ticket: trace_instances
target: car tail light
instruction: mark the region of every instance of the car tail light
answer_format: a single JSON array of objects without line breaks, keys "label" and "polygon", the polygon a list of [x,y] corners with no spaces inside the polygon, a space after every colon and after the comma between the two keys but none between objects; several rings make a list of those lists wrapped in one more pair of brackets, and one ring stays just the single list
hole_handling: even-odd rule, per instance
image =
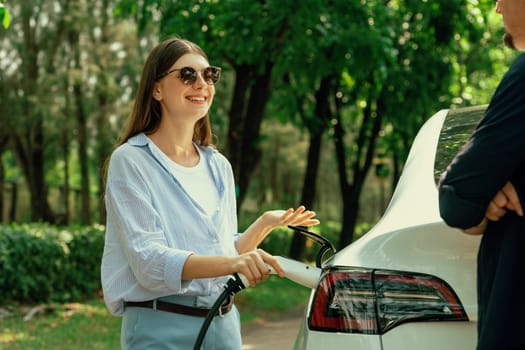
[{"label": "car tail light", "polygon": [[468,318],[457,296],[448,284],[437,277],[425,274],[380,270],[355,269],[349,268],[342,269],[332,268],[324,273],[313,299],[308,323],[310,329],[323,331],[370,334],[382,334],[402,323],[417,321],[468,321]]}]

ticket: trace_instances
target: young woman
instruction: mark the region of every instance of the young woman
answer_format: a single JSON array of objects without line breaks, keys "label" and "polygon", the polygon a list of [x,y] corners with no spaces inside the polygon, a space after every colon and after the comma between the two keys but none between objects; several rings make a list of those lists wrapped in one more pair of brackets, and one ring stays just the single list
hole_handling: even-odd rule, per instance
[{"label": "young woman", "polygon": [[[204,52],[192,42],[177,37],[161,42],[152,50],[144,66],[130,121],[109,162],[106,186],[107,228],[101,272],[105,303],[114,315],[123,315],[121,341],[122,349],[190,349],[194,344],[207,312],[224,289],[225,282],[235,273],[244,274],[252,285],[268,279],[268,263],[279,275],[283,273],[275,258],[256,247],[275,227],[289,225],[311,226],[319,223],[314,213],[300,206],[296,209],[266,211],[242,234],[238,235],[234,181],[230,162],[210,144],[212,136],[208,113],[215,93],[215,85],[220,79],[221,69],[210,65]],[[240,323],[238,311],[231,300],[221,308],[222,316],[214,318],[203,344],[203,348],[224,349],[241,349]]]}]

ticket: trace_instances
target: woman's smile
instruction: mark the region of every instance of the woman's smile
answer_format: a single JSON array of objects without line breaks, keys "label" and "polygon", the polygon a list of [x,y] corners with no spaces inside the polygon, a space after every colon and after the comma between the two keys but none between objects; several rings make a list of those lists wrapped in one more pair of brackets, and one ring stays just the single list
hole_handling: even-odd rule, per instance
[{"label": "woman's smile", "polygon": [[207,96],[201,95],[189,95],[191,96],[187,96],[186,99],[193,103],[200,104],[205,104],[207,101]]}]

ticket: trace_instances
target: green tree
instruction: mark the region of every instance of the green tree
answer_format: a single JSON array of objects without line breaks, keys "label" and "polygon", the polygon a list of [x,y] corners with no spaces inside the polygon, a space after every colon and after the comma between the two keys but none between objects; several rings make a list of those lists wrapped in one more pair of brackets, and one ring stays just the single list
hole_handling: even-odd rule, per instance
[{"label": "green tree", "polygon": [[[308,33],[288,40],[287,56],[283,58],[280,67],[287,70],[285,89],[289,92],[287,99],[297,103],[289,105],[292,115],[296,110],[300,117],[299,127],[304,127],[309,135],[309,142],[301,202],[310,208],[314,208],[316,188],[321,148],[325,132],[331,128],[334,121],[337,121],[335,108],[338,98],[340,82],[345,71],[351,70],[357,73],[372,69],[366,60],[378,62],[381,58],[375,59],[381,42],[378,31],[369,25],[369,14],[367,8],[360,3],[345,1],[326,2],[322,1],[310,1],[303,4],[302,11],[293,16],[292,26],[299,28],[293,33]],[[290,248],[290,255],[295,258],[301,258],[304,248],[304,237],[296,232]],[[318,11],[311,11],[314,7]]]},{"label": "green tree", "polygon": [[[45,136],[44,127],[46,119],[50,112],[45,102],[49,97],[50,90],[42,80],[43,76],[56,74],[55,56],[62,41],[67,20],[64,16],[69,5],[69,1],[64,1],[52,3],[38,2],[31,4],[24,2],[15,5],[17,14],[9,31],[9,44],[4,43],[15,67],[20,67],[16,71],[10,70],[4,76],[11,89],[7,94],[5,102],[7,106],[9,119],[3,116],[5,124],[10,130],[9,143],[23,172],[31,197],[31,220],[35,221],[42,220],[54,222],[54,215],[47,199],[48,189],[45,179]],[[60,7],[61,11],[52,11],[54,4]],[[48,16],[44,21],[42,17],[44,13]]]},{"label": "green tree", "polygon": [[[345,119],[356,125],[351,113],[358,105],[358,113],[363,125],[370,125],[365,129],[361,129],[351,146],[345,146],[336,140],[341,178],[347,176],[344,169],[349,169],[352,177],[341,182],[343,198],[343,229],[338,246],[343,247],[352,242],[354,229],[358,215],[358,202],[365,177],[372,165],[378,142],[382,146],[379,153],[391,155],[395,169],[394,182],[396,180],[413,138],[424,121],[437,110],[451,106],[453,101],[450,88],[461,77],[455,70],[457,63],[456,58],[462,49],[458,45],[458,40],[473,46],[485,35],[487,28],[480,19],[480,9],[469,2],[450,0],[430,3],[416,0],[378,2],[370,5],[375,25],[384,35],[384,58],[366,80],[356,79],[342,88],[342,96],[357,96],[357,102],[337,104],[341,121],[335,124],[340,130],[334,133],[341,140],[347,140],[345,135],[350,128]],[[481,65],[471,72],[485,70],[487,65]],[[355,77],[355,72],[349,71],[350,78]]]},{"label": "green tree", "polygon": [[[1,134],[8,137],[8,147],[15,156],[31,196],[31,220],[67,223],[69,219],[71,191],[80,194],[75,199],[79,205],[78,216],[83,224],[93,222],[93,192],[99,191],[97,202],[101,211],[98,220],[103,222],[102,179],[101,170],[121,127],[120,122],[126,115],[138,72],[136,55],[138,46],[135,33],[129,30],[130,24],[123,22],[115,23],[112,13],[114,5],[113,0],[81,1],[56,0],[52,1],[26,1],[13,5],[15,16],[9,31],[0,32],[2,50],[6,53],[0,63],[2,86],[10,86],[2,90],[0,108],[3,112],[0,116]],[[50,188],[61,188],[61,206],[53,198],[53,209],[49,201]],[[90,180],[94,175],[99,181],[96,186]]]}]

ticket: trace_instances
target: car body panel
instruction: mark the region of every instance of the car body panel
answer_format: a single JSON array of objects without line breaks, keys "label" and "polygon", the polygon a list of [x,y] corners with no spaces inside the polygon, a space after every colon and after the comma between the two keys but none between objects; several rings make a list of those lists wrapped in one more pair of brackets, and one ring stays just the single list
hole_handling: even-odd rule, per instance
[{"label": "car body panel", "polygon": [[[434,322],[430,328],[427,323],[407,323],[397,327],[391,332],[385,333],[382,337],[382,349],[395,350],[420,349],[431,350],[463,350],[476,348],[476,322]],[[361,350],[367,348],[357,348]]]},{"label": "car body panel", "polygon": [[460,230],[448,227],[440,218],[438,203],[438,192],[434,175],[434,165],[437,147],[444,122],[450,111],[442,110],[432,116],[421,128],[415,138],[394,194],[383,216],[371,230],[328,260],[325,265],[401,271],[429,274],[440,278],[445,281],[457,295],[470,321],[439,322],[425,321],[404,323],[380,335],[323,332],[309,330],[307,324],[312,302],[311,297],[294,349],[332,349],[336,348],[400,350],[415,349],[474,349],[476,342],[477,308],[476,285],[476,262],[480,236],[467,235]]},{"label": "car body panel", "polygon": [[451,228],[445,224],[439,216],[438,193],[433,174],[434,159],[439,135],[447,110],[437,113],[427,121],[416,136],[395,192],[383,217],[368,233],[335,255],[328,265],[354,266],[426,273],[442,278],[450,284],[464,305],[469,319],[477,320],[477,303],[475,285],[477,252],[480,240],[479,236],[468,235],[457,229]]},{"label": "car body panel", "polygon": [[[342,348],[344,342],[344,349],[357,349],[378,350],[382,350],[381,340],[381,336],[375,335],[353,334],[350,336],[344,333],[334,333],[314,331],[309,331],[309,335],[307,338],[304,333],[307,328],[304,321],[303,321],[293,349],[337,349]],[[340,341],[344,338],[343,342]]]}]

